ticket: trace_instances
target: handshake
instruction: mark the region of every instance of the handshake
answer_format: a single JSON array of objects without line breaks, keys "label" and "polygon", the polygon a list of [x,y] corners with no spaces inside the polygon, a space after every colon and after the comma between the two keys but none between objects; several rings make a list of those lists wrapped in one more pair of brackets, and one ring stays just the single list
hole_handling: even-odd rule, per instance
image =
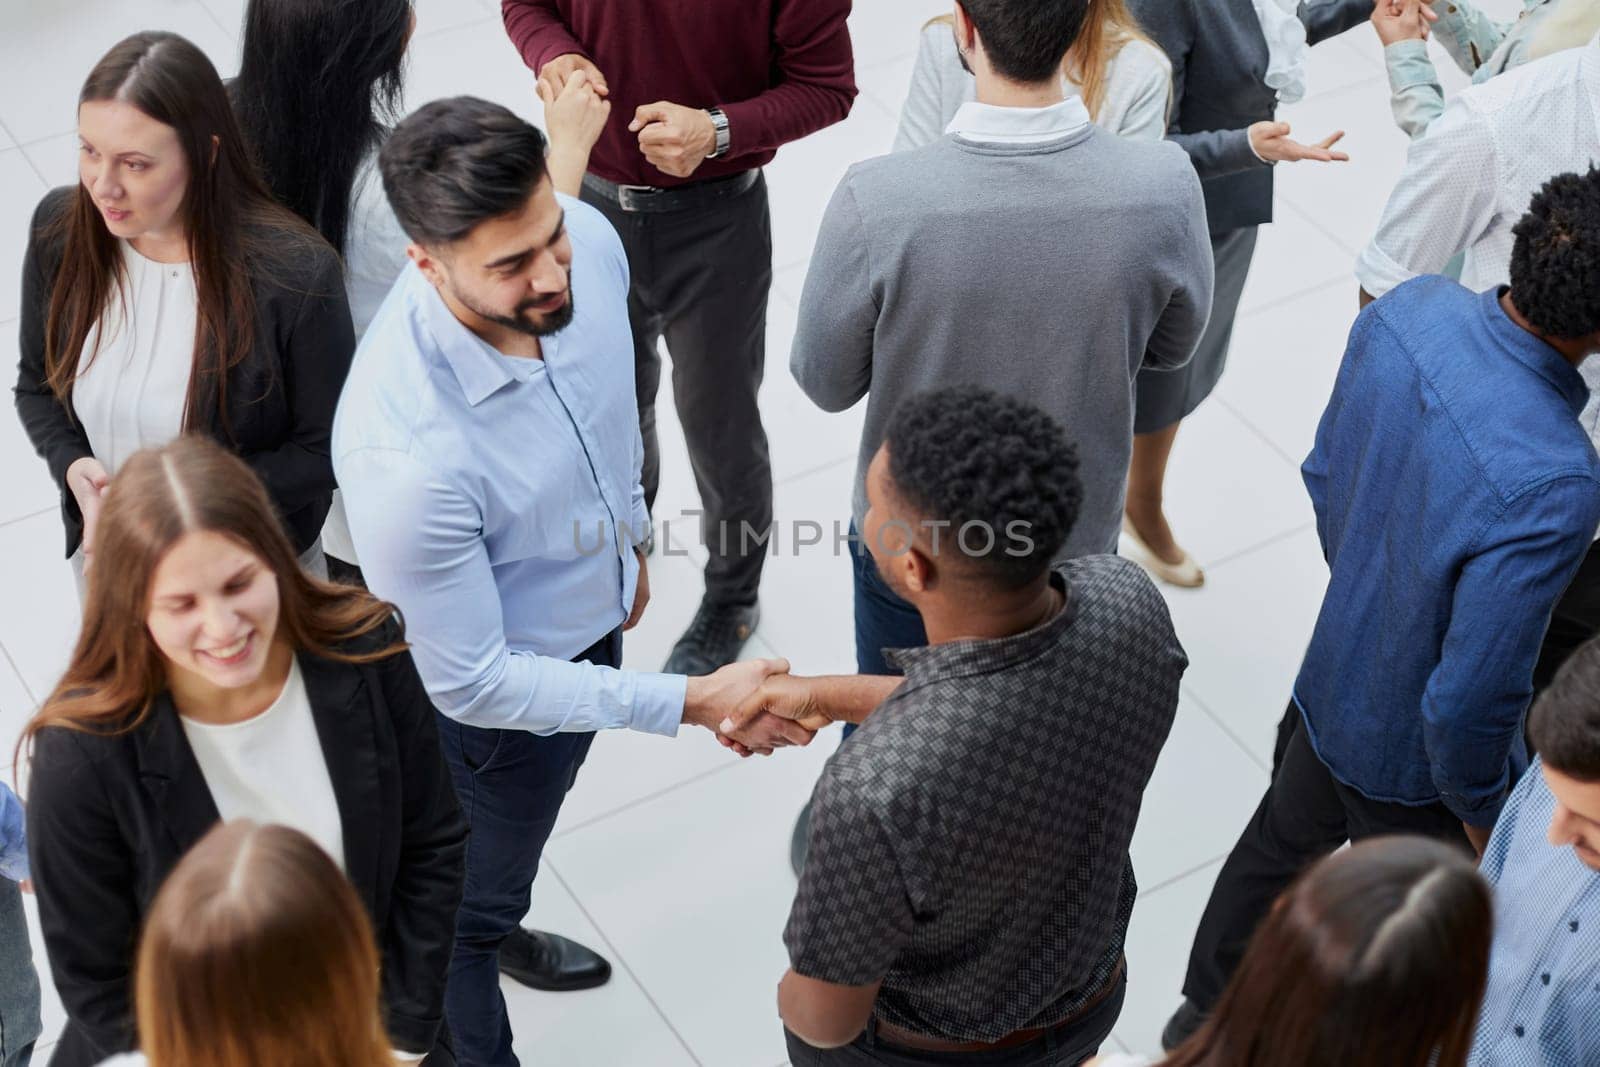
[{"label": "handshake", "polygon": [[743,757],[754,754],[769,755],[777,748],[808,745],[817,731],[835,721],[859,722],[896,688],[902,679],[897,677],[849,676],[807,678],[790,675],[788,661],[781,659],[759,659],[733,663],[709,675],[688,678],[683,722],[709,728],[723,745]]}]

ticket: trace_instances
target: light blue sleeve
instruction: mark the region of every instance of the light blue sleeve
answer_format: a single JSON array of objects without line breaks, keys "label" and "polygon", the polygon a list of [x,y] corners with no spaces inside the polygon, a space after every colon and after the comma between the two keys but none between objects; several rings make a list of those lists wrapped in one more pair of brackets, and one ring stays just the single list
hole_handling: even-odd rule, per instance
[{"label": "light blue sleeve", "polygon": [[1433,5],[1440,18],[1432,27],[1431,32],[1463,72],[1469,75],[1475,74],[1501,44],[1512,25],[1497,23],[1467,0],[1443,0]]},{"label": "light blue sleeve", "polygon": [[1391,91],[1391,108],[1397,126],[1413,140],[1420,138],[1445,109],[1444,91],[1424,40],[1408,40],[1391,44],[1383,50]]},{"label": "light blue sleeve", "polygon": [[24,809],[20,800],[8,786],[0,781],[0,875],[12,881],[21,881],[31,877],[26,842]]},{"label": "light blue sleeve", "polygon": [[507,647],[496,583],[482,535],[480,509],[464,492],[401,451],[365,447],[342,457],[339,466],[352,534],[370,584],[401,608],[418,671],[436,708],[449,717],[480,728],[519,729],[543,735],[623,727],[672,737],[680,726],[687,683],[683,676],[640,673],[563,660]]}]

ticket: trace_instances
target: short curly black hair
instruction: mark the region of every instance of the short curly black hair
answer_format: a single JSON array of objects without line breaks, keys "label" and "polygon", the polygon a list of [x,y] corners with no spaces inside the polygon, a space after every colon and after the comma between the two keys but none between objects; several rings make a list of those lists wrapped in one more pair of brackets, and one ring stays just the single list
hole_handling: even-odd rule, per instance
[{"label": "short curly black hair", "polygon": [[1584,338],[1600,332],[1600,170],[1592,166],[1586,174],[1568,173],[1554,177],[1535,195],[1525,216],[1514,226],[1515,243],[1510,266],[1511,299],[1517,309],[1538,332],[1563,341]]},{"label": "short curly black hair", "polygon": [[[895,494],[926,523],[949,523],[939,544],[942,560],[951,558],[948,546],[978,566],[972,573],[1003,589],[1020,589],[1048,569],[1076,523],[1082,496],[1078,455],[1062,426],[1038,407],[979,387],[955,387],[917,394],[900,404],[885,434],[889,478]],[[917,531],[919,543],[927,544],[931,528]]]}]

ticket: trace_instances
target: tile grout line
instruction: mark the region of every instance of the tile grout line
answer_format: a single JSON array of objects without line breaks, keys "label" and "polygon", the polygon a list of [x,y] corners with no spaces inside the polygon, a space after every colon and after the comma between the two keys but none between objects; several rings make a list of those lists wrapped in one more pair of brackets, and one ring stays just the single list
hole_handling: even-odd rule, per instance
[{"label": "tile grout line", "polygon": [[23,515],[10,519],[0,521],[0,528],[20,523],[59,510],[59,505],[51,505],[51,506]]},{"label": "tile grout line", "polygon": [[1236,319],[1242,320],[1276,310],[1288,303],[1316,294],[1341,284],[1354,276],[1342,274],[1338,276],[1333,276],[1304,288],[1263,302],[1246,308],[1242,307],[1237,314]]},{"label": "tile grout line", "polygon": [[1226,858],[1229,853],[1224,852],[1179,873],[1163,880],[1152,886],[1145,888],[1141,888],[1136,897],[1136,901],[1142,901],[1148,896],[1167,888],[1171,887],[1178,882],[1183,880]]},{"label": "tile grout line", "polygon": [[0,128],[11,141],[22,160],[35,175],[49,188],[50,184],[48,179],[33,159],[30,153],[26,151],[26,147],[15,137],[4,123],[0,121]]},{"label": "tile grout line", "polygon": [[695,774],[624,804],[589,817],[582,821],[553,833],[550,840],[559,840],[649,802],[660,799],[677,790],[700,782],[740,766],[742,761],[730,755],[730,762]]},{"label": "tile grout line", "polygon": [[1316,527],[1314,522],[1304,523],[1266,538],[1259,542],[1229,554],[1216,561],[1207,563],[1206,570],[1214,570],[1237,561],[1243,557],[1276,545]]},{"label": "tile grout line", "polygon": [[1317,216],[1298,205],[1290,192],[1285,191],[1281,203],[1349,255],[1359,259],[1362,249],[1353,249],[1335,232],[1324,226]]},{"label": "tile grout line", "polygon": [[594,928],[615,962],[635,985],[682,1047],[692,1062],[698,1067],[705,1067],[687,1041],[668,1017],[660,1005],[607,936],[596,920],[548,856],[542,859],[543,865],[569,895],[581,914]]},{"label": "tile grout line", "polygon": [[1214,712],[1206,699],[1202,697],[1192,685],[1180,682],[1180,688],[1223,733],[1227,737],[1238,746],[1248,760],[1270,775],[1271,769],[1259,759],[1252,748],[1247,744]]},{"label": "tile grout line", "polygon": [[0,642],[0,656],[10,667],[33,705],[29,710],[29,718],[33,717],[38,708],[40,702],[9,651],[4,644]]},{"label": "tile grout line", "polygon": [[1237,418],[1243,426],[1295,471],[1299,471],[1302,460],[1296,460],[1250,420],[1246,415],[1224,397],[1219,395],[1215,400]]}]

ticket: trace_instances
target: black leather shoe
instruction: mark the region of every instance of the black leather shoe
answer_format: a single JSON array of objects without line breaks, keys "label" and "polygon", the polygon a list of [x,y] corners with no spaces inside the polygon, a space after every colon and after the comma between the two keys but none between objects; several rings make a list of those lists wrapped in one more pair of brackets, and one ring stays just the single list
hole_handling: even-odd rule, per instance
[{"label": "black leather shoe", "polygon": [[695,676],[708,674],[736,660],[759,622],[759,605],[733,606],[718,605],[703,600],[692,622],[674,647],[663,669],[663,673]]},{"label": "black leather shoe", "polygon": [[792,833],[790,855],[792,868],[797,878],[800,876],[806,861],[808,850],[809,832],[812,810],[812,803],[809,799],[797,817]]},{"label": "black leather shoe", "polygon": [[538,990],[558,992],[582,990],[604,985],[611,976],[611,965],[598,954],[576,942],[559,935],[519,927],[502,942],[498,957],[499,971],[522,984]]},{"label": "black leather shoe", "polygon": [[1204,1025],[1209,1018],[1209,1014],[1203,1011],[1187,998],[1168,1021],[1161,1034],[1161,1041],[1164,1051],[1171,1052],[1184,1043]]}]

